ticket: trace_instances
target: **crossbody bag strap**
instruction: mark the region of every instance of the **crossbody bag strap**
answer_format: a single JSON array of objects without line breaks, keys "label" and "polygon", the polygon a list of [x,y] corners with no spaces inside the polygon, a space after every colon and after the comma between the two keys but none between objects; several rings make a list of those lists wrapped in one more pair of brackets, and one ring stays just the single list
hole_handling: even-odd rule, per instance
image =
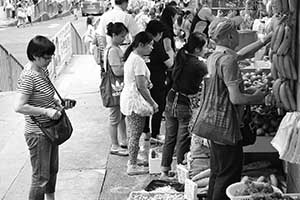
[{"label": "crossbody bag strap", "polygon": [[[64,104],[65,101],[58,92],[57,90],[51,81],[48,76],[45,76],[47,80],[51,87],[52,87],[59,98],[62,104]],[[34,116],[30,115],[31,120],[34,122],[41,128],[42,126]]]},{"label": "crossbody bag strap", "polygon": [[114,76],[114,74],[109,63],[108,56],[109,56],[109,52],[112,47],[111,45],[109,48],[108,46],[106,57],[106,64],[105,68],[106,66],[106,71],[113,74]]},{"label": "crossbody bag strap", "polygon": [[46,78],[50,84],[51,86],[54,90],[57,95],[62,103],[63,105],[65,102],[65,101],[61,96],[51,81],[47,75]]}]

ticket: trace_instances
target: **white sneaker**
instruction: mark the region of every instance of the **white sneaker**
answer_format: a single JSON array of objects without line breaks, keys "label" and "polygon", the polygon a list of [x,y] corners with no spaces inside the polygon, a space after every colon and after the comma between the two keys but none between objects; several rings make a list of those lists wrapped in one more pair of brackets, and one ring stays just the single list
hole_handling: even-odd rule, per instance
[{"label": "white sneaker", "polygon": [[127,167],[127,173],[129,176],[140,175],[149,173],[149,169],[148,168],[136,165],[130,165],[130,163]]}]

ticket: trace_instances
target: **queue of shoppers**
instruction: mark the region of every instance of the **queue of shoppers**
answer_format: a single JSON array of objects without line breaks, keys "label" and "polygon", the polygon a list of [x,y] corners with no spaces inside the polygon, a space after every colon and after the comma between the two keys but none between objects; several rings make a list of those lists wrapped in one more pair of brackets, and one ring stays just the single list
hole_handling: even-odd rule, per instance
[{"label": "queue of shoppers", "polygon": [[[175,150],[177,164],[186,164],[186,153],[191,150],[191,137],[203,138],[200,122],[196,120],[191,131],[189,127],[193,113],[191,98],[201,95],[199,114],[206,109],[208,105],[217,103],[221,105],[226,103],[225,111],[229,110],[233,113],[232,117],[221,119],[224,124],[229,123],[233,124],[236,129],[230,133],[239,140],[234,144],[229,144],[221,140],[209,139],[211,173],[209,183],[208,200],[224,200],[228,199],[225,193],[226,188],[231,184],[240,180],[243,161],[242,136],[240,129],[241,121],[245,105],[258,104],[263,104],[267,93],[260,89],[246,91],[241,80],[241,72],[238,66],[238,62],[267,44],[270,40],[272,33],[239,52],[233,51],[239,44],[237,28],[235,21],[225,18],[212,16],[211,10],[204,4],[192,21],[189,12],[186,17],[189,21],[190,30],[181,47],[176,46],[176,40],[178,36],[174,30],[177,20],[179,12],[177,5],[173,2],[163,8],[159,19],[145,20],[140,27],[133,17],[126,12],[129,0],[115,0],[114,8],[104,13],[96,30],[102,46],[101,79],[101,95],[104,105],[109,111],[108,131],[111,141],[110,154],[118,156],[129,156],[126,171],[129,176],[134,176],[149,173],[148,158],[151,138],[160,139],[162,118],[165,117],[165,138],[163,142],[161,169],[161,179],[172,179],[172,161]],[[56,47],[48,38],[41,36],[36,36],[28,44],[27,53],[30,63],[30,67],[23,70],[19,80],[17,102],[15,111],[25,115],[25,138],[30,151],[32,170],[32,182],[29,196],[29,200],[54,200],[55,187],[58,168],[58,146],[50,142],[39,126],[34,122],[30,116],[34,116],[43,123],[59,119],[64,109],[74,108],[73,100],[65,99],[64,103],[54,98],[55,89],[49,83],[47,67],[50,63]],[[140,151],[140,138],[145,133],[142,160],[137,157]],[[215,88],[209,91],[217,97],[213,99],[207,99],[206,88]],[[88,21],[88,31],[93,33],[92,21]],[[216,45],[214,49],[208,49],[212,39]],[[198,21],[204,22],[202,27],[195,28]],[[93,39],[88,39],[85,44],[92,45]],[[107,77],[111,77],[109,84],[105,84]],[[207,118],[207,123],[211,122],[211,118]],[[218,126],[212,123],[210,127]],[[90,16],[87,20],[94,20]],[[189,31],[186,26],[184,31]],[[217,133],[212,131],[212,135]]]}]

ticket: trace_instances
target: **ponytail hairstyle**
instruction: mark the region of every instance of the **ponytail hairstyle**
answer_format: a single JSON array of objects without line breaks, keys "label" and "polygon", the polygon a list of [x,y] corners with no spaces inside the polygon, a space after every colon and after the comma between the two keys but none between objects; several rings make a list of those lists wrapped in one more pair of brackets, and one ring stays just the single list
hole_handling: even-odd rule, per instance
[{"label": "ponytail hairstyle", "polygon": [[188,55],[194,53],[196,48],[200,48],[198,49],[202,50],[203,46],[206,44],[207,40],[205,35],[199,32],[194,32],[190,34],[190,35],[187,42],[185,44],[178,52],[175,58],[175,67],[172,74],[174,82],[177,80],[182,72],[186,62],[189,57]]},{"label": "ponytail hairstyle", "polygon": [[167,28],[173,32],[173,23],[172,19],[178,12],[175,7],[171,6],[166,6],[162,12],[160,19],[160,21],[164,23],[167,27]]},{"label": "ponytail hairstyle", "polygon": [[141,32],[140,32],[135,36],[133,41],[130,45],[126,50],[124,54],[124,61],[126,61],[132,51],[138,47],[140,43],[144,45],[150,44],[153,39],[152,35],[150,33],[143,31]]},{"label": "ponytail hairstyle", "polygon": [[107,26],[107,36],[108,34],[111,38],[113,35],[113,34],[118,35],[124,32],[128,33],[128,29],[123,23],[119,22],[114,23],[110,22]]}]

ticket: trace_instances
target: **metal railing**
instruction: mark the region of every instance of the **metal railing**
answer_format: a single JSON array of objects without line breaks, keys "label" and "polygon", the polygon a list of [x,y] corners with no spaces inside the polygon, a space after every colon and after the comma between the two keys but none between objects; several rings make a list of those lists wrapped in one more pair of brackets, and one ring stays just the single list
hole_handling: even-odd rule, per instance
[{"label": "metal railing", "polygon": [[71,22],[72,36],[72,51],[73,55],[75,54],[79,55],[84,54],[84,45],[82,39],[82,38],[72,23]]},{"label": "metal railing", "polygon": [[[17,86],[17,84],[20,74],[24,67],[20,62],[1,45],[0,46],[0,92],[7,91],[11,91],[16,90]],[[69,25],[71,30],[70,34],[71,40],[70,46],[66,47],[72,49],[72,53],[66,58],[66,63],[68,64],[71,59],[73,55],[77,55],[84,54],[84,46],[81,37],[71,22]],[[60,65],[54,65],[53,59],[48,68],[50,73],[50,77],[55,79],[59,74],[61,71],[62,73],[62,68],[69,66],[64,64],[60,63]]]},{"label": "metal railing", "polygon": [[0,46],[0,91],[11,91],[15,90],[17,86],[17,82],[21,71],[22,71],[23,67],[12,54],[10,54],[1,44]]}]

